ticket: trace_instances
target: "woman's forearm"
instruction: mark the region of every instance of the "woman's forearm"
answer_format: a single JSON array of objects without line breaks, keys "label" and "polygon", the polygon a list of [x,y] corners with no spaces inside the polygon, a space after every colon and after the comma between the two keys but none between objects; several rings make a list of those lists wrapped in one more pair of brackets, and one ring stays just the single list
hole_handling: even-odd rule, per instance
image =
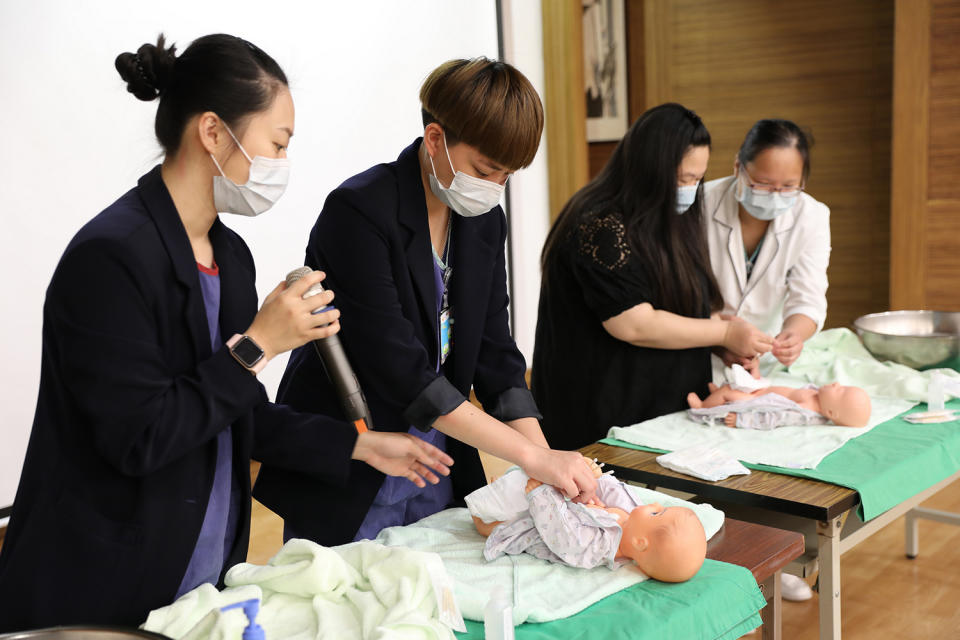
[{"label": "woman's forearm", "polygon": [[682,316],[666,311],[654,309],[648,302],[635,306],[603,322],[603,328],[614,337],[637,346],[664,349],[679,349],[723,345],[726,337],[728,322],[717,317],[701,319]]},{"label": "woman's forearm", "polygon": [[[517,429],[511,428],[487,414],[469,402],[465,401],[451,412],[438,418],[432,426],[446,435],[498,457],[523,467],[528,464],[530,451],[538,445]],[[536,419],[531,418],[522,420],[531,420],[536,424]]]},{"label": "woman's forearm", "polygon": [[802,341],[806,342],[809,338],[813,336],[817,329],[817,323],[807,315],[800,313],[795,313],[784,320],[782,327],[781,332],[791,332]]}]

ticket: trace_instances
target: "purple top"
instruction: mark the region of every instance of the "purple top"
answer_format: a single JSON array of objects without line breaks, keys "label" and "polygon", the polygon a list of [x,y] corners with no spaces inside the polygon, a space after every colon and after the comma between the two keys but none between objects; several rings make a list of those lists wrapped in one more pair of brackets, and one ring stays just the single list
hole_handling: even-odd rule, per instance
[{"label": "purple top", "polygon": [[[214,479],[201,529],[187,569],[176,594],[176,598],[204,583],[216,583],[236,539],[240,510],[240,486],[232,471],[232,432],[229,426],[217,435],[217,452]],[[212,347],[214,351],[222,347],[219,325],[220,291],[219,269],[216,265],[211,269],[198,264],[201,289]]]},{"label": "purple top", "polygon": [[[422,490],[406,478],[387,476],[384,481],[353,540],[370,539],[375,538],[380,531],[386,527],[406,525],[444,509],[451,503],[453,497],[452,484],[449,476],[437,476],[441,479],[436,486],[428,482]],[[439,318],[447,288],[444,281],[444,270],[447,266],[435,255],[434,264],[438,329],[439,333]],[[435,429],[424,432],[412,426],[407,432],[445,451],[446,436]],[[437,371],[442,374],[443,370],[438,349]],[[448,236],[447,248],[450,244]]]}]

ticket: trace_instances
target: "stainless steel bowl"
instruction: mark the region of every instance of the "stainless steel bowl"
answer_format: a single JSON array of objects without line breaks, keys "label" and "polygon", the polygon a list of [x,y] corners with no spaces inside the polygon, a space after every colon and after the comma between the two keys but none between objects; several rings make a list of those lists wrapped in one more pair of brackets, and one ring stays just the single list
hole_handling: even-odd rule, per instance
[{"label": "stainless steel bowl", "polygon": [[854,326],[866,349],[878,359],[889,360],[920,370],[945,367],[960,371],[960,312],[920,311],[892,311],[865,315],[854,321]]},{"label": "stainless steel bowl", "polygon": [[161,634],[139,629],[119,627],[101,626],[63,626],[5,634],[0,634],[0,640],[171,640],[166,636]]}]

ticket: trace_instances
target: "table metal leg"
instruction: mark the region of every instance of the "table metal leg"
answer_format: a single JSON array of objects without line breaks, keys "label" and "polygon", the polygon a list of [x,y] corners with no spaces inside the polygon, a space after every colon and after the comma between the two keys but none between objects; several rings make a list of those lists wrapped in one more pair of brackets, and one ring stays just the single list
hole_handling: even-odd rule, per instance
[{"label": "table metal leg", "polygon": [[760,584],[761,590],[767,600],[766,606],[761,610],[762,628],[762,640],[781,640],[781,570]]},{"label": "table metal leg", "polygon": [[927,508],[918,506],[911,509],[905,513],[906,545],[905,554],[910,558],[915,558],[919,553],[919,542],[918,519],[927,519],[957,526],[960,526],[960,514]]},{"label": "table metal leg", "polygon": [[839,640],[841,636],[841,620],[840,535],[842,524],[841,518],[837,517],[827,522],[819,522],[817,526],[820,571],[819,578],[819,623],[821,640]]}]

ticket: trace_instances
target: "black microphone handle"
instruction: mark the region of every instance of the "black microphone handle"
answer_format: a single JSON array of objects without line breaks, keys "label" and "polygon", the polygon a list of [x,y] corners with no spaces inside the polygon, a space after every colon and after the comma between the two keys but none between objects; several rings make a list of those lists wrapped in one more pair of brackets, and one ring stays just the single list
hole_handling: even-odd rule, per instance
[{"label": "black microphone handle", "polygon": [[352,422],[360,419],[364,420],[368,429],[373,429],[373,424],[366,401],[361,388],[343,349],[342,345],[337,335],[332,335],[312,342],[323,364],[329,378],[333,384],[340,399],[344,413],[348,420]]}]

